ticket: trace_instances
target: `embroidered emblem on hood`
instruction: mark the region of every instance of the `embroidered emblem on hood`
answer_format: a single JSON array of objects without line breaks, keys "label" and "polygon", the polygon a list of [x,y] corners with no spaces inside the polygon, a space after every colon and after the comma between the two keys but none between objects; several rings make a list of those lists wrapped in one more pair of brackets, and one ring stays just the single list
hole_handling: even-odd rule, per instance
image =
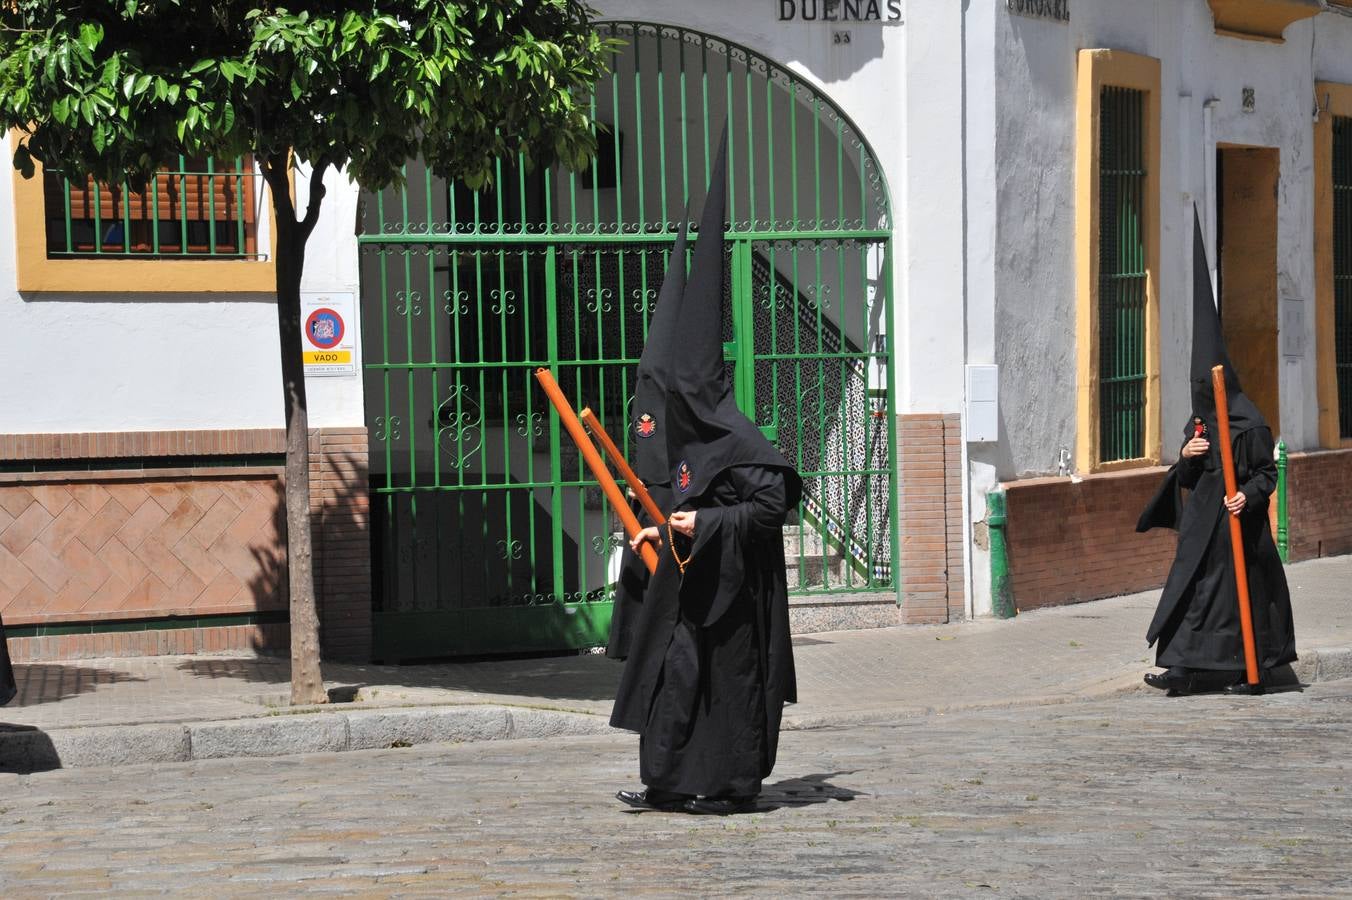
[{"label": "embroidered emblem on hood", "polygon": [[655,434],[657,426],[655,419],[649,413],[644,413],[640,415],[635,424],[635,430],[638,437],[645,438],[651,437]]},{"label": "embroidered emblem on hood", "polygon": [[683,493],[687,492],[691,486],[693,478],[693,473],[686,461],[682,461],[679,465],[677,475],[677,485],[679,490]]}]

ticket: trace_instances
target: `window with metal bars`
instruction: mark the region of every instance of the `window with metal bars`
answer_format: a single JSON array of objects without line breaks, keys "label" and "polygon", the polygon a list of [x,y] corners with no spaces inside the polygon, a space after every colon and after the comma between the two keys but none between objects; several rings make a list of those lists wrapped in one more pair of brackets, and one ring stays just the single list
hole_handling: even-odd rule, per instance
[{"label": "window with metal bars", "polygon": [[1334,117],[1333,124],[1332,179],[1333,201],[1334,339],[1340,438],[1352,438],[1352,117]]},{"label": "window with metal bars", "polygon": [[256,256],[255,175],[251,160],[245,156],[226,163],[202,157],[180,157],[175,165],[160,171],[147,185],[97,183],[92,178],[72,179],[50,170],[43,176],[48,258],[236,258]]},{"label": "window with metal bars", "polygon": [[1141,458],[1144,454],[1146,399],[1146,254],[1144,229],[1146,188],[1144,116],[1147,92],[1119,87],[1103,87],[1100,94],[1099,167],[1099,213],[1098,340],[1099,374],[1099,462]]}]

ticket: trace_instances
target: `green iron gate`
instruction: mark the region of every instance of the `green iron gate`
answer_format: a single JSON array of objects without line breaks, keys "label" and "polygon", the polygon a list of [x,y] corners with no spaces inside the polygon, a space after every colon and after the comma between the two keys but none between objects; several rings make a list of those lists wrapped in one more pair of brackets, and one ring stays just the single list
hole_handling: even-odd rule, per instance
[{"label": "green iron gate", "polygon": [[361,249],[364,380],[369,421],[377,659],[394,659],[576,648],[604,643],[621,543],[619,524],[533,380],[536,367],[550,367],[577,409],[590,406],[627,453],[633,374],[687,198],[698,213],[722,122],[729,121],[729,299],[723,335],[739,402],[805,476],[804,502],[785,532],[791,590],[796,593],[892,592],[892,560],[896,558],[893,401],[888,391],[892,359],[890,225],[885,187],[872,153],[849,120],[801,78],[742,47],[702,33],[655,24],[611,23],[599,26],[626,43],[591,101],[602,130],[598,157],[586,172],[527,172],[517,160],[500,162],[493,187],[477,193],[432,177],[420,162],[408,163],[406,187],[363,197]]}]

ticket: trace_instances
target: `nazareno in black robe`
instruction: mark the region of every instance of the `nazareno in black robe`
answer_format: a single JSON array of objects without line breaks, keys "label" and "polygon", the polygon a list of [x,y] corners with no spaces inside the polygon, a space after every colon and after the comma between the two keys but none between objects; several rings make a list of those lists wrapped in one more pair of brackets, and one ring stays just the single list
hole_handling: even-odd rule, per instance
[{"label": "nazareno in black robe", "polygon": [[[1155,646],[1158,666],[1242,672],[1245,664],[1227,510],[1223,505],[1225,490],[1219,455],[1214,444],[1207,456],[1181,459],[1171,469],[1137,525],[1138,532],[1153,527],[1177,528],[1179,535],[1177,551],[1146,639]],[[1269,670],[1296,660],[1290,593],[1269,525],[1269,499],[1277,480],[1271,431],[1263,424],[1231,435],[1237,487],[1247,498],[1240,517],[1259,670]]]},{"label": "nazareno in black robe", "polygon": [[704,797],[756,795],[775,764],[783,705],[797,700],[789,626],[782,525],[797,491],[797,476],[769,466],[745,465],[725,469],[701,496],[681,507],[697,510],[694,541],[675,533],[675,551],[688,560],[683,577],[669,545],[659,548],[659,566],[648,584],[611,718],[611,725],[640,733],[640,776],[645,786]]},{"label": "nazareno in black robe", "polygon": [[1158,666],[1240,673],[1246,669],[1227,509],[1222,505],[1226,494],[1218,443],[1218,413],[1211,375],[1212,366],[1223,365],[1236,486],[1247,498],[1240,517],[1258,665],[1264,672],[1296,659],[1289,592],[1281,561],[1269,529],[1269,498],[1277,484],[1273,437],[1260,411],[1242,391],[1237,372],[1228,355],[1214,299],[1199,217],[1195,215],[1193,259],[1193,328],[1190,372],[1193,415],[1185,429],[1184,444],[1199,433],[1211,443],[1206,456],[1179,459],[1140,517],[1136,530],[1140,533],[1154,527],[1175,528],[1179,533],[1177,552],[1147,634],[1148,645],[1157,645]]},{"label": "nazareno in black robe", "polygon": [[[645,397],[642,367],[635,402],[635,425],[658,416],[644,404],[660,408],[659,429],[645,440],[662,441],[667,467],[661,478],[673,507],[696,511],[693,540],[664,528],[658,568],[648,581],[641,606],[625,612],[634,625],[610,724],[640,733],[640,775],[645,785],[659,790],[710,797],[744,797],[756,794],[775,763],[783,704],[797,700],[790,636],[782,526],[801,498],[801,481],[795,470],[737,407],[723,361],[722,328],[726,258],[723,243],[727,162],[725,133],[714,164],[688,278],[670,328],[650,332],[643,356],[661,360],[666,384],[665,397]],[[671,266],[683,265],[683,256],[673,252]]]}]

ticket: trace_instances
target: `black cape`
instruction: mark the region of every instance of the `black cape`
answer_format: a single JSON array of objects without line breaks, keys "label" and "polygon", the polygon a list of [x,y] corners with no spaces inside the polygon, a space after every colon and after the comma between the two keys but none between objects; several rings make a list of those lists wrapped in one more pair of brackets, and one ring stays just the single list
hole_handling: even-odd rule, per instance
[{"label": "black cape", "polygon": [[[1225,483],[1215,447],[1207,456],[1181,460],[1173,466],[1137,524],[1138,532],[1154,527],[1176,528],[1179,533],[1177,552],[1147,635],[1148,644],[1156,645],[1157,665],[1217,670],[1244,671],[1245,663],[1227,512],[1223,505]],[[1266,426],[1247,429],[1231,437],[1237,484],[1248,500],[1240,519],[1259,669],[1268,670],[1295,660],[1294,629],[1289,593],[1280,557],[1271,536],[1268,517],[1269,498],[1277,479],[1271,432]],[[1182,489],[1191,491],[1185,501]]]},{"label": "black cape", "polygon": [[[641,557],[630,549],[626,543],[623,547],[618,577],[616,582],[606,654],[609,658],[623,660],[628,657],[633,639],[633,633],[639,618],[644,595],[649,584],[649,573]],[[672,509],[669,486],[663,483],[646,485],[660,511]],[[641,527],[662,524],[652,521],[640,502],[635,501],[629,505]]]},{"label": "black cape", "polygon": [[0,706],[6,705],[17,694],[17,688],[10,657],[2,618],[0,618]]},{"label": "black cape", "polygon": [[801,481],[796,472],[737,408],[723,367],[721,330],[725,260],[723,244],[726,166],[726,134],[715,164],[677,322],[664,349],[651,334],[644,352],[665,353],[669,378],[662,424],[670,475],[667,484],[673,506],[697,511],[693,541],[669,530],[659,551],[659,560],[633,624],[632,637],[610,724],[640,733],[640,778],[650,787],[681,793],[717,796],[756,794],[775,763],[783,704],[797,701],[789,626],[782,525],[801,497]]},{"label": "black cape", "polygon": [[1269,499],[1277,483],[1273,437],[1260,412],[1244,393],[1227,354],[1213,298],[1199,221],[1195,218],[1194,241],[1193,331],[1191,374],[1193,414],[1185,428],[1184,443],[1199,434],[1212,443],[1206,457],[1179,458],[1137,522],[1138,533],[1154,527],[1175,528],[1179,533],[1177,552],[1147,635],[1148,644],[1157,645],[1157,665],[1242,672],[1245,668],[1228,514],[1223,505],[1225,490],[1218,443],[1217,414],[1210,373],[1213,365],[1224,365],[1230,433],[1237,488],[1247,497],[1240,519],[1259,668],[1266,670],[1295,660],[1294,633],[1288,586],[1268,522]]},{"label": "black cape", "polygon": [[[668,259],[668,264],[649,325],[648,336],[637,366],[630,430],[633,442],[633,468],[660,510],[668,514],[672,508],[669,486],[666,432],[666,402],[669,385],[671,348],[679,341],[679,321],[686,284],[687,237],[689,214],[688,207]],[[623,549],[619,575],[616,585],[606,656],[621,660],[627,658],[643,597],[649,581],[649,573],[641,558],[625,545]],[[634,500],[630,505],[641,527],[662,524],[653,521],[641,504]]]},{"label": "black cape", "polygon": [[[698,509],[694,541],[675,535],[675,551],[688,560],[683,576],[669,545],[660,549],[658,567],[649,584],[613,709],[611,725],[640,733],[640,777],[647,786],[674,792],[709,796],[757,794],[775,764],[783,705],[797,700],[790,635],[782,533],[788,498],[785,474],[773,468],[750,466],[730,468],[688,508]],[[732,603],[715,603],[733,584]]]}]

